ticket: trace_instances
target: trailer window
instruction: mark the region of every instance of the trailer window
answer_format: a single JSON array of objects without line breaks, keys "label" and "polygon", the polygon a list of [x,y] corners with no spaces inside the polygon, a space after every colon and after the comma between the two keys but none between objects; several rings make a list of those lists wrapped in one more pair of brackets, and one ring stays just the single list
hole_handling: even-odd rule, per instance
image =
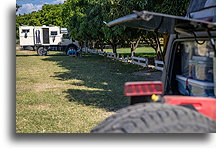
[{"label": "trailer window", "polygon": [[27,33],[31,30],[28,29],[22,29],[22,33]]},{"label": "trailer window", "polygon": [[57,31],[51,31],[51,35],[57,35]]}]

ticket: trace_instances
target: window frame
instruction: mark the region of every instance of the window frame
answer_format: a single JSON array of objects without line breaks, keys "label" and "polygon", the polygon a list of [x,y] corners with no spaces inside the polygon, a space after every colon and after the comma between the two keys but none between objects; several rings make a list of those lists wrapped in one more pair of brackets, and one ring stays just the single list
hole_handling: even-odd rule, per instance
[{"label": "window frame", "polygon": [[50,31],[50,35],[53,36],[54,36],[58,35],[58,31]]}]

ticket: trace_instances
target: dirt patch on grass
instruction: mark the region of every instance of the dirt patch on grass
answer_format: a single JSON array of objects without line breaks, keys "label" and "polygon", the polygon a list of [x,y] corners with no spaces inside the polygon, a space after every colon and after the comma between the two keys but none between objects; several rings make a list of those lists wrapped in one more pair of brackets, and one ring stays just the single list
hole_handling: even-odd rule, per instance
[{"label": "dirt patch on grass", "polygon": [[60,84],[44,83],[38,83],[40,84],[36,84],[34,87],[34,89],[36,92],[45,91],[51,89],[64,88],[69,86],[70,85]]},{"label": "dirt patch on grass", "polygon": [[42,110],[40,111],[45,110],[47,111],[52,109],[49,107],[52,105],[50,104],[36,104],[34,105],[29,105],[29,108],[36,110]]}]

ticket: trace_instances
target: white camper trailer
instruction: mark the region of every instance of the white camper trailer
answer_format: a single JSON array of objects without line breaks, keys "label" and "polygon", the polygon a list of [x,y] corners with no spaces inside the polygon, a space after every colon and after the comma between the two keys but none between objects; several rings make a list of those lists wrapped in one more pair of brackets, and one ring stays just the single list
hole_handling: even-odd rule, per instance
[{"label": "white camper trailer", "polygon": [[67,39],[66,37],[68,32],[66,28],[61,28],[57,26],[48,26],[42,25],[44,26],[20,26],[19,28],[20,46],[24,48],[28,47],[32,47],[33,49],[37,50],[38,55],[43,56],[47,55],[47,52],[50,51],[66,51],[70,49],[78,50],[78,42],[71,39]]}]

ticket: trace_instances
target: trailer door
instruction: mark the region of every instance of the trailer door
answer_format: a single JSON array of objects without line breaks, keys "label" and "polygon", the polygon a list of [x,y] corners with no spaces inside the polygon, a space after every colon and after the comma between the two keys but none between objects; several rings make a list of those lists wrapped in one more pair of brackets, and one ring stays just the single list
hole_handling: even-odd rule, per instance
[{"label": "trailer door", "polygon": [[43,44],[49,44],[49,28],[43,28]]}]

